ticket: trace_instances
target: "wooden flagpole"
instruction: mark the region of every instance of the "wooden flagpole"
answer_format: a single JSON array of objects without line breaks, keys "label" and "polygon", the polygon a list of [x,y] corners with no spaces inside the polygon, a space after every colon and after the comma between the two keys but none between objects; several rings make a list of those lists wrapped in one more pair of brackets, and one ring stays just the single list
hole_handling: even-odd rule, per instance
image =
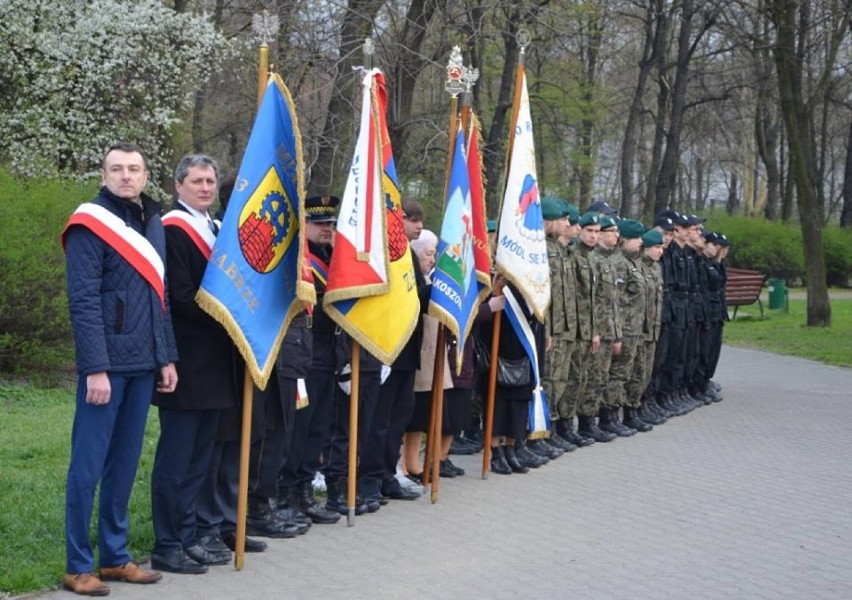
[{"label": "wooden flagpole", "polygon": [[[244,565],[246,532],[247,502],[253,404],[253,384],[248,368],[246,368],[244,378],[238,485],[238,490],[235,541],[235,568],[241,571]],[[252,30],[258,36],[260,43],[258,59],[258,78],[257,105],[259,109],[266,90],[269,76],[269,44],[277,33],[279,25],[277,17],[265,11],[262,15],[254,15],[252,21]]]},{"label": "wooden flagpole", "polygon": [[[493,317],[492,341],[491,346],[491,357],[488,382],[488,390],[485,410],[484,439],[482,478],[486,479],[490,470],[491,447],[493,434],[493,424],[499,342],[502,318],[502,311],[498,311]],[[524,72],[525,50],[530,41],[529,32],[522,29],[517,32],[516,39],[520,47],[518,64],[516,72],[516,83],[514,93],[512,118],[509,133],[509,140],[504,168],[504,177],[503,196],[505,196],[505,190],[513,148],[519,110]],[[495,289],[494,296],[502,295],[502,289]]]},{"label": "wooden flagpole", "polygon": [[[445,326],[440,322],[438,327],[433,375],[432,396],[429,432],[427,438],[427,443],[424,472],[422,480],[425,486],[431,479],[430,499],[433,504],[438,501],[440,484],[440,463],[442,455],[443,380],[444,378],[446,337]],[[447,79],[445,83],[445,89],[450,95],[448,135],[448,148],[443,197],[445,202],[450,178],[458,129],[458,96],[464,89],[463,76],[464,70],[460,47],[454,45],[447,67]]]},{"label": "wooden flagpole", "polygon": [[356,489],[358,446],[359,385],[360,377],[360,344],[353,339],[350,364],[351,368],[350,408],[349,421],[349,435],[347,485],[347,503],[348,509],[347,526],[352,527],[355,523]]},{"label": "wooden flagpole", "polygon": [[[353,339],[352,344],[350,363],[351,368],[349,426],[348,466],[347,475],[347,527],[354,527],[357,497],[356,482],[357,484],[359,415],[360,369],[360,344]],[[368,70],[372,69],[373,56],[374,50],[372,39],[366,38],[363,46],[364,58],[364,67]]]}]

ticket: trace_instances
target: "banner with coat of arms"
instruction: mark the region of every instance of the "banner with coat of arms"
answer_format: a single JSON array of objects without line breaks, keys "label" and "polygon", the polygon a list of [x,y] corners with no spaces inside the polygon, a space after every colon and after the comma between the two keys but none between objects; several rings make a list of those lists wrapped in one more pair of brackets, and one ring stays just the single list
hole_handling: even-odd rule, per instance
[{"label": "banner with coat of arms", "polygon": [[537,178],[533,129],[525,74],[522,74],[518,83],[521,87],[521,95],[509,159],[508,176],[499,219],[498,240],[495,258],[497,269],[516,286],[538,320],[543,323],[551,300],[550,278],[542,213]]},{"label": "banner with coat of arms", "polygon": [[301,140],[295,108],[288,89],[276,73],[270,78],[253,127],[225,215],[196,299],[199,305],[226,328],[246,362],[247,368],[257,386],[264,390],[274,364],[281,341],[292,318],[309,304],[316,303],[315,289],[306,277],[304,226],[304,172]]},{"label": "banner with coat of arms", "polygon": [[363,94],[359,134],[338,218],[335,242],[323,304],[327,314],[369,352],[383,363],[389,365],[396,359],[416,327],[420,308],[415,281],[411,250],[405,233],[400,191],[386,122],[387,94],[384,77],[379,68],[364,72],[362,83]]}]

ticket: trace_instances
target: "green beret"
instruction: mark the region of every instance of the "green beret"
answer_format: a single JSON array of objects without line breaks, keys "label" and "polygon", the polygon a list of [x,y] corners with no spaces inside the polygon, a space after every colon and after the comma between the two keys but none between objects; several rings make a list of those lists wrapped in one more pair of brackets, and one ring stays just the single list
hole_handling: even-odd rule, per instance
[{"label": "green beret", "polygon": [[661,245],[663,244],[663,236],[661,232],[655,229],[651,229],[643,234],[641,237],[643,247],[649,247]]},{"label": "green beret", "polygon": [[579,221],[579,225],[582,227],[593,225],[600,225],[600,219],[597,213],[593,212],[586,212],[580,217]]},{"label": "green beret", "polygon": [[633,239],[640,238],[645,233],[645,229],[642,223],[636,220],[630,219],[622,219],[617,225],[621,237],[628,239]]},{"label": "green beret", "polygon": [[496,232],[498,224],[496,219],[488,219],[486,222],[486,228],[487,232]]},{"label": "green beret", "polygon": [[600,215],[599,220],[601,231],[608,230],[612,229],[616,227],[616,221],[608,215]]},{"label": "green beret", "polygon": [[575,225],[579,223],[580,217],[579,211],[577,207],[565,201],[562,201],[564,208],[564,216],[568,216],[570,224]]},{"label": "green beret", "polygon": [[541,205],[542,215],[545,220],[551,221],[559,219],[564,216],[562,203],[559,199],[552,197],[546,197],[541,199]]}]

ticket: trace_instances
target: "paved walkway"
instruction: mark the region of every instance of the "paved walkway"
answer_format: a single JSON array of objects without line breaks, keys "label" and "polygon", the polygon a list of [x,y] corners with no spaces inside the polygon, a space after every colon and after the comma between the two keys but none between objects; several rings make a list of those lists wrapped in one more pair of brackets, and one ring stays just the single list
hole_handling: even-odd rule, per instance
[{"label": "paved walkway", "polygon": [[[113,599],[252,599],[256,598],[329,599],[581,598],[588,599],[852,599],[852,370],[755,351],[725,347],[717,379],[724,387],[725,401],[674,419],[649,433],[577,451],[527,475],[493,476],[483,482],[476,474],[481,457],[461,457],[457,462],[468,470],[468,476],[442,482],[440,501],[393,502],[376,514],[359,517],[355,526],[317,526],[297,540],[273,540],[269,552],[247,556],[244,571],[218,566],[202,577],[168,575],[156,586],[111,585]],[[66,600],[73,595],[54,591],[43,598]]]}]

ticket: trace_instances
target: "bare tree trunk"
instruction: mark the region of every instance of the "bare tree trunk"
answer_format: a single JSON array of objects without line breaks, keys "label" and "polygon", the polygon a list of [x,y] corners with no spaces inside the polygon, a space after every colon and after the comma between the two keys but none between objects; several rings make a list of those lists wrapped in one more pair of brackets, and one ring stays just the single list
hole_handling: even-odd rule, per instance
[{"label": "bare tree trunk", "polygon": [[665,151],[657,178],[655,191],[654,212],[658,213],[664,210],[671,200],[671,196],[680,158],[680,137],[686,101],[686,93],[689,74],[689,65],[692,55],[692,23],[695,12],[694,0],[682,0],[681,7],[680,29],[678,37],[677,60],[674,84],[672,94],[671,114],[666,139]]},{"label": "bare tree trunk", "polygon": [[371,32],[373,20],[382,4],[380,0],[348,0],[347,9],[340,27],[340,56],[334,78],[332,95],[328,108],[322,136],[318,141],[318,155],[313,170],[310,183],[310,193],[315,194],[342,193],[342,182],[334,180],[337,173],[345,175],[349,149],[353,135],[353,117],[357,100],[353,97],[358,88],[359,79],[352,68],[363,63],[361,50],[364,40]]},{"label": "bare tree trunk", "polygon": [[488,139],[483,151],[483,160],[487,181],[486,201],[488,214],[495,214],[499,207],[503,190],[502,172],[505,160],[505,144],[507,137],[508,121],[511,117],[511,111],[513,100],[513,90],[519,52],[516,36],[521,16],[520,10],[514,6],[506,16],[506,26],[503,33],[504,51],[504,59],[498,95],[488,134]]},{"label": "bare tree trunk", "polygon": [[846,228],[852,228],[852,121],[850,121],[850,126],[847,141],[844,180],[842,191],[843,205],[840,217],[840,226]]},{"label": "bare tree trunk", "polygon": [[726,213],[729,215],[734,215],[737,211],[740,204],[738,186],[738,179],[736,171],[732,169],[730,176],[729,190],[726,205]]},{"label": "bare tree trunk", "polygon": [[393,92],[397,99],[392,103],[388,120],[388,129],[394,151],[395,162],[399,163],[402,159],[410,132],[412,108],[414,103],[417,79],[428,61],[421,51],[425,39],[429,21],[439,10],[443,3],[439,0],[413,0],[409,6],[400,42],[400,51],[397,55],[398,59],[393,67],[392,79],[395,83]]},{"label": "bare tree trunk", "polygon": [[639,126],[646,87],[653,66],[652,53],[654,45],[654,34],[657,11],[655,0],[649,0],[647,6],[644,27],[645,34],[642,57],[639,63],[639,71],[625,127],[623,140],[620,166],[621,196],[620,214],[627,217],[638,217],[642,207],[634,207],[634,196],[636,189],[634,170],[637,147],[636,131]]},{"label": "bare tree trunk", "polygon": [[584,67],[583,94],[582,111],[584,116],[581,120],[579,129],[577,154],[578,160],[574,170],[578,173],[579,185],[578,190],[579,202],[581,206],[588,206],[591,202],[594,169],[595,145],[595,130],[596,120],[591,116],[595,109],[595,89],[597,77],[597,69],[604,22],[603,8],[589,7],[586,22],[586,33],[581,44],[580,54]]},{"label": "bare tree trunk", "polygon": [[697,156],[695,160],[696,179],[695,202],[695,208],[696,212],[703,212],[705,208],[706,193],[704,189],[704,161],[701,156]]},{"label": "bare tree trunk", "polygon": [[[803,64],[796,52],[797,12],[802,20],[805,14],[799,13],[800,3],[795,0],[773,0],[771,4],[772,17],[777,29],[777,38],[773,51],[777,67],[782,112],[788,134],[788,146],[791,164],[791,175],[795,182],[798,207],[804,246],[804,253],[807,278],[807,326],[831,326],[831,307],[828,294],[821,230],[823,221],[818,192],[816,153],[802,86]],[[805,44],[799,37],[799,48]]]},{"label": "bare tree trunk", "polygon": [[658,87],[654,137],[649,168],[647,174],[644,206],[643,213],[649,218],[661,212],[656,207],[654,194],[666,137],[666,121],[668,113],[668,102],[670,91],[670,84],[667,73],[667,55],[666,51],[669,23],[671,18],[665,10],[663,0],[655,0],[657,14],[656,27],[653,50],[653,60],[656,66]]}]

